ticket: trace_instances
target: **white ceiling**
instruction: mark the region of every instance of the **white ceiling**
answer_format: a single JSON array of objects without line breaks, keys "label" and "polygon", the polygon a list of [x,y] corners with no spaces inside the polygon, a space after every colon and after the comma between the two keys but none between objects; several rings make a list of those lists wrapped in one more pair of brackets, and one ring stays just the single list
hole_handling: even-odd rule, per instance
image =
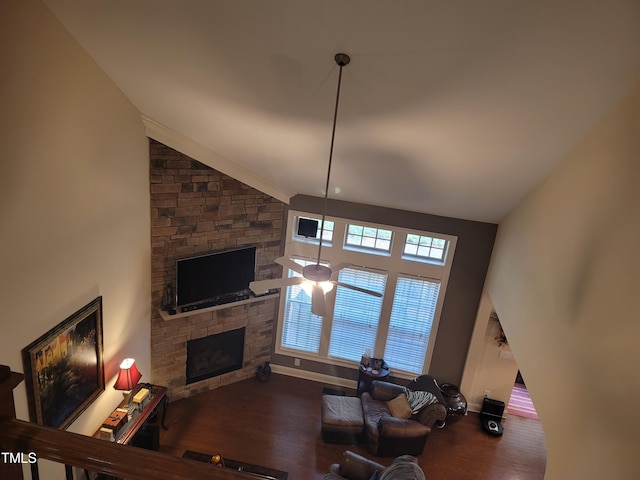
[{"label": "white ceiling", "polygon": [[202,160],[214,167],[235,164],[285,196],[295,193],[323,196],[338,71],[333,54],[343,51],[351,56],[351,64],[344,69],[330,196],[350,201],[496,223],[566,156],[568,152],[640,82],[640,1],[636,0],[499,0],[417,1],[364,0],[44,0],[48,7],[147,119],[171,138],[185,140],[200,148]]}]

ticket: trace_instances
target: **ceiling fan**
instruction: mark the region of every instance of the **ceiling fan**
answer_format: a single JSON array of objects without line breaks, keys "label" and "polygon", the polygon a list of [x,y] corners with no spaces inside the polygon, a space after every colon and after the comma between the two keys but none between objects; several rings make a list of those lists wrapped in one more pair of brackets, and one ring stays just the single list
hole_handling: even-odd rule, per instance
[{"label": "ceiling fan", "polygon": [[256,293],[262,293],[277,288],[306,283],[310,285],[312,302],[311,309],[312,313],[321,316],[326,315],[326,292],[330,291],[336,285],[379,297],[383,294],[371,290],[340,282],[337,279],[340,270],[352,265],[348,263],[338,264],[333,271],[329,266],[321,265],[321,255],[325,222],[334,143],[343,67],[347,66],[350,62],[350,57],[342,52],[335,55],[335,60],[339,68],[338,82],[332,129],[329,158],[324,195],[324,209],[320,226],[319,244],[316,263],[303,266],[286,257],[277,258],[275,262],[301,275],[301,277],[294,277],[256,281],[250,283],[249,288]]}]

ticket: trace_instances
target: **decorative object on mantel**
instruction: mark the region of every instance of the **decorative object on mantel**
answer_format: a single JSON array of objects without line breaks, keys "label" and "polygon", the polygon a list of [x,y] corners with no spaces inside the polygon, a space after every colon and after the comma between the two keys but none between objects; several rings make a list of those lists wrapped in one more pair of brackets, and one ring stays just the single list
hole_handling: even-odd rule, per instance
[{"label": "decorative object on mantel", "polygon": [[499,329],[498,334],[495,338],[495,339],[498,343],[499,347],[503,346],[508,345],[508,341],[505,333],[501,325],[499,318],[496,313],[493,309],[490,315],[490,320],[496,321]]},{"label": "decorative object on mantel", "polygon": [[350,57],[344,53],[337,53],[334,58],[339,68],[338,82],[332,128],[327,173],[324,194],[324,208],[320,228],[318,251],[316,262],[303,266],[286,257],[279,257],[274,261],[280,265],[301,275],[287,278],[263,280],[251,282],[249,286],[252,291],[257,294],[269,291],[274,288],[296,285],[305,283],[311,286],[311,310],[313,314],[320,316],[326,315],[326,293],[330,291],[337,285],[359,291],[373,296],[382,297],[381,293],[355,286],[338,282],[336,275],[341,269],[352,265],[348,263],[338,264],[334,270],[325,265],[321,265],[321,254],[322,250],[331,170],[338,111],[343,68],[350,63]]},{"label": "decorative object on mantel", "polygon": [[167,284],[164,290],[162,304],[163,305],[162,310],[166,311],[175,310],[175,297],[172,286],[169,284]]},{"label": "decorative object on mantel", "polygon": [[125,358],[120,365],[120,370],[116,381],[114,385],[114,389],[123,391],[124,402],[126,407],[128,408],[130,399],[131,391],[141,378],[142,375],[137,368],[134,358]]},{"label": "decorative object on mantel", "polygon": [[[97,297],[92,301],[23,349],[22,356],[25,375],[30,420],[41,425],[65,429],[82,413],[105,388],[103,364],[102,311],[102,297]],[[72,390],[75,395],[69,395]]]}]

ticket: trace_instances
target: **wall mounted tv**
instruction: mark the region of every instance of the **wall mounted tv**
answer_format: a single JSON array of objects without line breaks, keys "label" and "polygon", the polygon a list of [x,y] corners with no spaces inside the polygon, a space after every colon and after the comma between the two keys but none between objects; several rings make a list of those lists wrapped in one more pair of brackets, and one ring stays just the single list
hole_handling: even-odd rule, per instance
[{"label": "wall mounted tv", "polygon": [[176,260],[176,306],[194,305],[198,307],[223,303],[235,296],[249,293],[249,283],[255,279],[256,247],[244,248],[224,251],[191,258]]}]

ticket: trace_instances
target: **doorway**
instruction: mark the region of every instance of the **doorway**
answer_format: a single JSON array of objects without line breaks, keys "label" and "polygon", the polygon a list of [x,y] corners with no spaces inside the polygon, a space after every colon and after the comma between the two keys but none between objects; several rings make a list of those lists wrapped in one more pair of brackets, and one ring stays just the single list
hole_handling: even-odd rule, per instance
[{"label": "doorway", "polygon": [[507,413],[512,415],[535,419],[539,419],[537,412],[529,394],[528,390],[520,372],[518,371],[507,408]]}]

